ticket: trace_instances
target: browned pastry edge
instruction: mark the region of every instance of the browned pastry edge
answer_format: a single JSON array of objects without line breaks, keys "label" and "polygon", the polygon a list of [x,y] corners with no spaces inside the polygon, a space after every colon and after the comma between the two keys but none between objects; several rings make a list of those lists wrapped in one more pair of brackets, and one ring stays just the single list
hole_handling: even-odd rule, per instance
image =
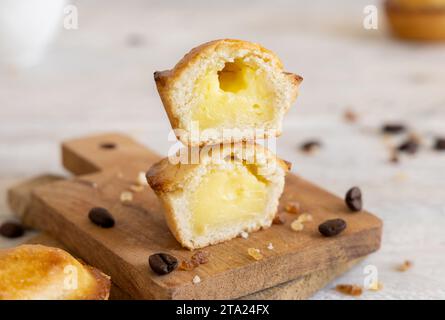
[{"label": "browned pastry edge", "polygon": [[108,300],[110,294],[111,284],[111,278],[103,273],[99,270],[91,266],[85,264],[81,261],[84,266],[85,267],[89,270],[92,275],[96,280],[97,290],[87,297],[86,296],[85,300]]},{"label": "browned pastry edge", "polygon": [[388,21],[394,35],[395,36],[402,39],[414,41],[427,41],[436,42],[445,41],[445,7],[432,7],[408,8],[397,4],[390,0],[385,0],[385,9],[388,17]]}]

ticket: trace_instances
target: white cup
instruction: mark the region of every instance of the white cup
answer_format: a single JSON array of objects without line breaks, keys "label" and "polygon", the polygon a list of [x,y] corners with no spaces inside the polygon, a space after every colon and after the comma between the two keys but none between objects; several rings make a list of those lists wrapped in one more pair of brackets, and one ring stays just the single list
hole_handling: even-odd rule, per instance
[{"label": "white cup", "polygon": [[21,67],[28,67],[37,64],[43,56],[46,48],[52,39],[58,29],[62,26],[61,22],[61,18],[63,14],[63,8],[67,0],[0,0],[0,64],[8,66]]}]

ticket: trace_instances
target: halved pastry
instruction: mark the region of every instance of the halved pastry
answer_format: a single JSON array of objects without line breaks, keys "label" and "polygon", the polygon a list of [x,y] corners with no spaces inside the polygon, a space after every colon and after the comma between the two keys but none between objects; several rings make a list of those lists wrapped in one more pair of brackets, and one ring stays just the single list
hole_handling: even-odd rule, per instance
[{"label": "halved pastry", "polygon": [[[172,233],[183,246],[189,249],[200,248],[234,238],[244,232],[251,232],[270,226],[277,210],[279,198],[283,191],[285,174],[288,170],[287,163],[279,159],[268,150],[260,145],[243,143],[208,146],[201,148],[184,148],[175,157],[165,158],[151,167],[147,174],[147,181],[164,204],[167,223]],[[194,157],[196,161],[190,163]]]},{"label": "halved pastry", "polygon": [[64,250],[40,245],[22,245],[15,248],[0,250],[0,300],[108,300],[111,282],[109,277],[94,268],[81,263]]},{"label": "halved pastry", "polygon": [[[259,45],[246,41],[225,39],[209,42],[191,50],[172,70],[155,72],[154,76],[158,90],[172,126],[178,139],[188,146],[247,141],[281,135],[283,117],[297,96],[299,84],[303,80],[300,76],[283,71],[282,62],[275,54]],[[242,131],[233,133],[232,129]]]}]

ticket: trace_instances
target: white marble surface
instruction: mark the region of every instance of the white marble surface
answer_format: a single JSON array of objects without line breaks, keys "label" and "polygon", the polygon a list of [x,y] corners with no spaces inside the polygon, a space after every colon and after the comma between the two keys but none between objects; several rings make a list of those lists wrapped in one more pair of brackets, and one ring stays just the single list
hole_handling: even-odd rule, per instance
[{"label": "white marble surface", "polygon": [[[277,52],[282,58],[287,69],[305,77],[300,98],[285,120],[285,131],[278,143],[278,154],[294,163],[295,172],[342,196],[351,185],[360,185],[364,194],[366,208],[384,219],[383,247],[358,266],[315,295],[315,299],[348,299],[332,289],[335,283],[363,283],[363,267],[369,264],[377,266],[384,289],[378,292],[365,292],[362,299],[445,299],[445,153],[439,154],[430,150],[431,138],[437,134],[445,135],[445,46],[403,44],[387,37],[382,11],[379,31],[367,31],[362,28],[363,6],[374,1],[353,0],[349,1],[254,1],[236,2],[197,1],[79,0],[74,2],[79,8],[79,30],[62,30],[41,65],[27,70],[1,70],[0,78],[0,220],[8,219],[10,214],[4,199],[7,186],[24,178],[44,172],[63,173],[59,159],[59,142],[66,138],[102,131],[121,131],[129,134],[164,155],[172,144],[166,141],[169,125],[154,87],[152,71],[169,68],[190,48],[207,40],[225,37],[239,38],[259,42]],[[402,120],[424,137],[425,146],[416,157],[403,157],[400,165],[389,165],[385,143],[377,131],[380,124],[388,120]],[[319,153],[309,156],[300,153],[296,147],[300,142],[312,137],[321,139],[324,146]],[[341,117],[346,107],[353,108],[360,116],[358,124],[346,124]],[[412,260],[415,266],[406,273],[395,272],[395,267],[406,259]],[[128,46],[128,36],[132,34],[142,35],[143,43],[138,46]],[[5,247],[17,243],[0,239],[0,246]]]}]

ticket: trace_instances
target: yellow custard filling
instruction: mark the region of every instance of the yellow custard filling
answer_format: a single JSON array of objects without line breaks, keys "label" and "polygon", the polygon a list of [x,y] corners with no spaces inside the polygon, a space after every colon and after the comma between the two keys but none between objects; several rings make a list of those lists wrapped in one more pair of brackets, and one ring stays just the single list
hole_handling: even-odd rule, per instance
[{"label": "yellow custard filling", "polygon": [[264,70],[258,69],[246,64],[240,60],[236,60],[233,62],[227,62],[222,70],[211,70],[197,80],[195,84],[194,95],[198,99],[197,103],[192,109],[192,121],[198,121],[200,130],[218,127],[233,128],[236,126],[259,126],[263,127],[264,123],[273,120],[275,115],[273,105],[275,97],[274,91],[270,82],[266,76]]},{"label": "yellow custard filling", "polygon": [[199,185],[191,197],[190,202],[192,216],[191,220],[193,232],[197,235],[202,235],[210,231],[248,221],[254,218],[258,215],[263,214],[267,204],[267,182],[262,179],[258,179],[249,169],[244,166],[239,166],[233,169],[212,169],[203,177]]}]

